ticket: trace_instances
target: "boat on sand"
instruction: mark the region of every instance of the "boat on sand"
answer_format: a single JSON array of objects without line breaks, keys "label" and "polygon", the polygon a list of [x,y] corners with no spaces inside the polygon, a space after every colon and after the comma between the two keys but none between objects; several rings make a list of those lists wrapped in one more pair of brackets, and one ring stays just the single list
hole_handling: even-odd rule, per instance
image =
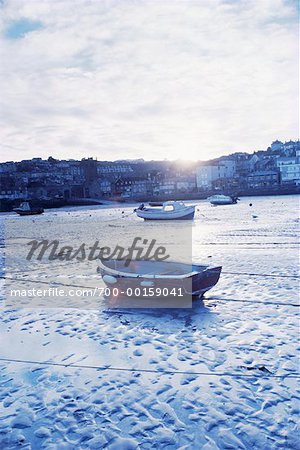
[{"label": "boat on sand", "polygon": [[163,203],[161,207],[146,207],[143,203],[137,208],[134,211],[139,218],[143,218],[145,220],[193,220],[195,212],[195,205],[186,205],[182,202],[172,201],[168,201]]},{"label": "boat on sand", "polygon": [[40,207],[31,207],[29,203],[30,202],[22,202],[19,207],[13,209],[15,210],[12,210],[21,216],[33,215],[42,214],[44,211],[44,209]]},{"label": "boat on sand", "polygon": [[225,205],[236,204],[239,200],[239,198],[234,196],[229,196],[221,194],[217,194],[207,198],[208,201],[213,205]]},{"label": "boat on sand", "polygon": [[129,262],[125,260],[111,259],[106,261],[101,260],[97,272],[101,275],[103,280],[107,287],[112,289],[116,287],[119,293],[130,296],[136,292],[138,297],[143,295],[143,288],[151,296],[166,296],[162,293],[167,292],[167,296],[172,296],[173,291],[177,296],[190,295],[194,298],[201,297],[209,290],[215,286],[219,280],[222,268],[221,266],[212,267],[207,265],[189,264],[179,262],[144,260],[132,260]]}]

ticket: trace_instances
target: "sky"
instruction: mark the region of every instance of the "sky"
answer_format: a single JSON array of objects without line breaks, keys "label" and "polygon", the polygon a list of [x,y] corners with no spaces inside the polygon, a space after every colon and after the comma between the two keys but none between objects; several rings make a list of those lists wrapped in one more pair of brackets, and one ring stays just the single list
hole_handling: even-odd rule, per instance
[{"label": "sky", "polygon": [[298,139],[298,24],[297,1],[291,0],[40,0],[0,0],[0,121],[1,161],[29,159],[33,157],[75,159],[92,156],[101,160],[134,159],[176,159],[205,160],[233,152],[266,149],[274,139],[287,140]]}]

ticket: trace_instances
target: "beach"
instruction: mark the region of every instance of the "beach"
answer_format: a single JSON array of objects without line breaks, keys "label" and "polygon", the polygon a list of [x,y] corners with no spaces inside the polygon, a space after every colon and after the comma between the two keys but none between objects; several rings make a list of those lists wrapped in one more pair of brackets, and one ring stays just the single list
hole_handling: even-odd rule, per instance
[{"label": "beach", "polygon": [[[201,300],[194,301],[191,309],[110,309],[104,297],[88,305],[86,298],[76,299],[76,306],[66,301],[47,307],[7,301],[6,292],[16,284],[17,277],[25,287],[30,283],[46,286],[53,286],[53,276],[62,286],[83,286],[76,264],[62,267],[32,265],[30,269],[9,274],[9,280],[1,279],[0,374],[1,395],[0,416],[0,447],[7,449],[107,449],[112,450],[155,449],[207,450],[222,449],[299,449],[299,430],[297,426],[300,408],[299,382],[299,238],[299,196],[272,196],[268,197],[245,197],[236,205],[212,207],[208,202],[199,200],[194,221],[191,226],[193,262],[223,266],[220,282]],[[133,205],[113,208],[100,206],[47,210],[43,216],[59,235],[68,234],[76,221],[87,224],[95,219],[118,221],[122,234],[128,225],[142,227],[144,222],[132,213]],[[95,264],[89,263],[90,287],[104,284],[96,272]],[[20,224],[19,239],[27,238],[26,221],[34,219],[18,217]],[[3,214],[1,230],[5,221],[12,214]],[[2,234],[2,247],[5,252],[5,242]]]}]

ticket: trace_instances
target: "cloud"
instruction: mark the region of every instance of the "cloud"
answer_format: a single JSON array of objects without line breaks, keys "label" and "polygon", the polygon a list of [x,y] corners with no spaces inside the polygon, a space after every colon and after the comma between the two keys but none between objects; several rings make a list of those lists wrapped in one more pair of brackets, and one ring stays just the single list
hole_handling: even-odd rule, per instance
[{"label": "cloud", "polygon": [[[90,155],[103,159],[138,158],[179,158],[207,159],[229,151],[250,151],[268,146],[272,140],[298,138],[297,113],[298,96],[297,85],[297,15],[295,2],[280,0],[223,1],[219,0],[171,0],[164,2],[149,0],[110,0],[103,2],[88,0],[10,0],[1,5],[1,58],[3,62],[0,77],[0,85],[2,93],[0,118],[2,147],[7,153],[2,152],[2,160],[51,155],[58,158],[79,158]],[[13,39],[6,34],[10,24],[23,22],[43,25],[23,32],[21,38]]]}]

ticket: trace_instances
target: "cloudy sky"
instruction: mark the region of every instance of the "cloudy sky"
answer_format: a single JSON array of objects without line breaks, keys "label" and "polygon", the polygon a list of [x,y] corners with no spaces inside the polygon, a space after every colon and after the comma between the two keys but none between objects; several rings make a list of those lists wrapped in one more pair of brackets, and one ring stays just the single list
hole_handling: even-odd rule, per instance
[{"label": "cloudy sky", "polygon": [[0,120],[1,160],[19,160],[34,157],[80,158],[88,156],[112,160],[130,158],[159,159],[208,159],[228,152],[264,149],[275,139],[298,139],[297,112],[298,96],[297,1],[291,0],[41,0],[0,0],[1,24]]}]

